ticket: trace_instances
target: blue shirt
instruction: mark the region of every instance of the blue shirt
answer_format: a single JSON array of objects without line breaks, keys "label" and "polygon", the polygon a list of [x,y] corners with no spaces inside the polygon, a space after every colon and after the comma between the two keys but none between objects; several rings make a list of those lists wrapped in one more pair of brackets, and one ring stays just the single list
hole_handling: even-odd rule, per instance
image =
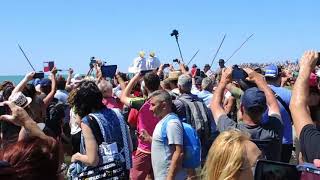
[{"label": "blue shirt", "polygon": [[[278,102],[280,108],[280,112],[284,127],[283,131],[283,135],[282,144],[293,144],[292,123],[292,121],[289,114],[279,101]],[[289,106],[291,97],[291,91],[287,89],[282,87],[278,87],[271,85],[268,86],[277,94],[277,95],[281,97],[285,103]],[[268,109],[264,114],[262,120],[262,124],[266,123],[268,120]]]},{"label": "blue shirt", "polygon": [[213,96],[214,95],[210,92],[205,90],[203,90],[197,94],[198,97],[203,100],[207,107],[209,107],[211,102],[211,100]]}]

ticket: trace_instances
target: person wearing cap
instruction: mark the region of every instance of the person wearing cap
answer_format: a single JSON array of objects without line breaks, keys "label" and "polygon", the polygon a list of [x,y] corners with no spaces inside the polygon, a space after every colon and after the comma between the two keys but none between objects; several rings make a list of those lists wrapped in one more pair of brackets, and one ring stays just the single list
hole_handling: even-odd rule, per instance
[{"label": "person wearing cap", "polygon": [[[273,93],[262,75],[257,73],[250,69],[244,69],[248,75],[248,80],[253,82],[258,86],[247,89],[242,96],[240,108],[242,115],[242,122],[238,123],[229,118],[221,105],[223,94],[227,84],[232,82],[232,67],[223,70],[221,80],[214,94],[211,105],[211,110],[217,125],[217,127],[220,132],[235,128],[250,134],[250,139],[258,145],[262,150],[267,159],[270,160],[279,161],[281,154],[281,143],[283,128],[279,106]],[[263,113],[268,109],[269,121],[265,124],[261,124],[261,120]]]},{"label": "person wearing cap", "polygon": [[158,59],[155,55],[155,52],[151,51],[153,52],[150,52],[149,57],[146,62],[147,70],[156,69],[160,67],[161,63],[159,59],[159,57]]},{"label": "person wearing cap", "polygon": [[[283,87],[281,87],[281,73],[279,72],[279,68],[275,65],[272,64],[265,67],[265,78],[269,86],[274,93],[278,96],[277,98],[278,104],[280,108],[281,117],[283,122],[284,127],[282,143],[281,162],[289,163],[291,156],[293,148],[293,144],[292,123],[291,112],[286,111],[286,106],[288,110],[288,108],[290,103],[291,95],[291,91]],[[268,117],[267,112],[265,112],[262,119],[262,123],[264,123],[268,121]],[[286,104],[281,104],[284,102]]]},{"label": "person wearing cap", "polygon": [[213,120],[212,113],[210,113],[210,110],[202,100],[198,96],[191,93],[192,85],[192,77],[188,74],[181,74],[178,79],[178,87],[181,94],[177,99],[173,101],[173,103],[176,109],[176,113],[182,121],[191,124],[193,128],[197,130],[199,138],[200,139],[202,148],[201,149],[202,163],[204,164],[208,151],[215,137],[216,133],[216,126]]},{"label": "person wearing cap", "polygon": [[133,60],[133,66],[130,67],[130,72],[131,70],[133,74],[134,73],[139,72],[143,70],[147,70],[147,66],[146,62],[145,53],[144,51],[140,51],[139,54],[139,56]]},{"label": "person wearing cap", "polygon": [[165,80],[168,80],[170,84],[170,87],[171,91],[169,93],[176,97],[180,95],[180,92],[178,86],[178,79],[181,74],[182,74],[181,71],[170,71],[169,74],[168,78]]}]

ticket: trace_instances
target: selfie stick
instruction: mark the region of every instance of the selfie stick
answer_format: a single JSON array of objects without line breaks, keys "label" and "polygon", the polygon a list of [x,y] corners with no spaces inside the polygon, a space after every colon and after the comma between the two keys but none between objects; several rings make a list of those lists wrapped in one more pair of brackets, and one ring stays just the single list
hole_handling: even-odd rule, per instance
[{"label": "selfie stick", "polygon": [[226,33],[223,37],[223,38],[218,48],[212,61],[210,67],[212,67],[214,61],[218,53],[219,52],[222,45],[225,39],[226,35]]},{"label": "selfie stick", "polygon": [[187,64],[188,66],[196,56],[198,54],[199,50],[198,50],[189,61]]},{"label": "selfie stick", "polygon": [[18,43],[19,48],[23,54],[26,59],[33,70],[34,71],[36,71],[34,67],[32,65],[25,53],[19,44]]},{"label": "selfie stick", "polygon": [[178,39],[178,35],[179,35],[178,31],[174,29],[172,33],[171,32],[171,36],[175,36],[176,42],[178,46],[179,51],[182,62],[184,62],[181,50]]},{"label": "selfie stick", "polygon": [[250,35],[244,42],[243,42],[239,48],[235,50],[231,56],[227,59],[225,63],[229,61],[236,53],[237,52],[242,48],[242,46],[255,34]]}]

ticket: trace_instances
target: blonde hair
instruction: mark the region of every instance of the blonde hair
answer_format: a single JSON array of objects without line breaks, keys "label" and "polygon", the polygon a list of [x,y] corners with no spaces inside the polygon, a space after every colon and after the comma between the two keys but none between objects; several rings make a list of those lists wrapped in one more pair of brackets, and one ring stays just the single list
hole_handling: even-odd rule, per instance
[{"label": "blonde hair", "polygon": [[244,141],[249,140],[249,136],[245,134],[238,130],[228,130],[230,131],[225,131],[220,134],[214,142],[211,147],[208,154],[206,162],[204,168],[202,172],[202,178],[209,180],[233,180],[238,178],[240,168],[244,165],[245,161],[245,145]]}]

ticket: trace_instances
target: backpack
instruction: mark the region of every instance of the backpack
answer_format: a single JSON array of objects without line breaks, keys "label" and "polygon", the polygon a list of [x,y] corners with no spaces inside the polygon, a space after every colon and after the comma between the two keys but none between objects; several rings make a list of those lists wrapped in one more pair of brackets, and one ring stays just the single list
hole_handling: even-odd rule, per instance
[{"label": "backpack", "polygon": [[182,102],[185,108],[186,112],[186,123],[190,124],[196,131],[202,143],[211,139],[212,134],[211,129],[211,124],[213,120],[209,114],[209,111],[205,104],[201,100],[193,99],[191,101],[180,96],[178,100]]},{"label": "backpack", "polygon": [[[194,128],[189,124],[182,122],[183,130],[183,159],[182,166],[183,168],[192,169],[198,168],[201,164],[201,145],[200,140]],[[163,123],[161,130],[161,136],[164,143],[167,144],[168,142],[166,130],[167,129],[167,125],[170,119],[166,119]]]},{"label": "backpack", "polygon": [[[126,170],[131,168],[131,159],[129,146],[128,141],[128,133],[126,129],[126,125],[120,113],[116,110],[112,109],[112,110],[116,115],[119,119],[120,126],[123,139],[123,149],[119,150],[116,142],[111,143],[107,142],[105,131],[100,119],[95,115],[91,113],[89,115],[92,119],[95,125],[92,131],[97,131],[102,133],[94,134],[97,141],[98,147],[98,154],[102,162],[99,166],[86,169],[79,174],[78,179],[99,179],[104,178],[109,179],[107,178],[114,179],[123,179],[126,175]],[[81,135],[81,145],[84,141],[83,135]],[[96,137],[102,134],[103,141],[99,138]],[[99,127],[96,130],[96,124]],[[90,124],[91,129],[92,124]],[[83,148],[85,147],[80,147]]]}]

